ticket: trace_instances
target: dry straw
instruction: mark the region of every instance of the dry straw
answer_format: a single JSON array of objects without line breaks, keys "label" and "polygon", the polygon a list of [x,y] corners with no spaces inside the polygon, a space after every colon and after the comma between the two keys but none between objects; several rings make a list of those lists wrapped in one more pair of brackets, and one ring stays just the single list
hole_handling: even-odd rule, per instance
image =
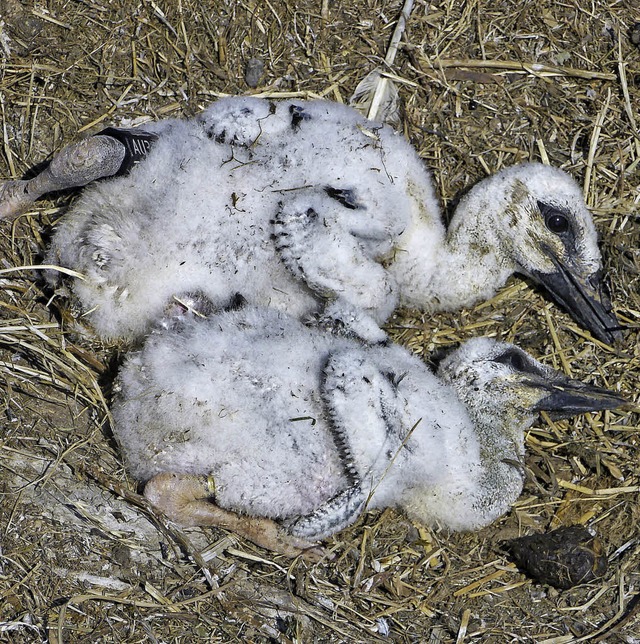
[{"label": "dry straw", "polygon": [[[640,628],[636,613],[640,586],[638,414],[606,412],[570,422],[541,421],[528,434],[525,491],[508,516],[476,534],[454,535],[412,524],[394,510],[370,515],[327,542],[328,559],[313,566],[276,557],[219,530],[181,530],[154,514],[125,475],[108,427],[107,403],[120,349],[75,337],[62,294],[46,290],[39,265],[47,235],[74,195],[58,195],[11,224],[0,224],[0,482],[2,486],[0,557],[0,636],[16,642],[369,641],[420,642],[630,642]],[[109,123],[136,124],[150,119],[193,115],[220,95],[254,92],[258,95],[320,97],[346,102],[367,72],[378,67],[393,75],[403,106],[402,127],[432,170],[447,209],[463,189],[486,174],[521,160],[541,159],[565,168],[581,181],[596,217],[619,319],[629,327],[623,344],[613,349],[594,340],[542,296],[514,278],[496,297],[472,310],[430,317],[402,310],[389,323],[393,337],[427,359],[431,353],[479,333],[514,340],[552,366],[624,393],[636,401],[640,387],[640,279],[639,162],[640,52],[627,36],[640,15],[631,3],[581,0],[490,3],[416,0],[390,70],[384,60],[403,5],[399,2],[264,2],[50,2],[43,6],[9,0],[0,4],[0,176],[19,177],[60,147]],[[502,539],[576,523],[597,529],[611,561],[604,580],[561,593],[535,585],[511,566],[499,544]],[[254,91],[244,85],[244,66],[253,57],[265,63],[262,83]]]}]

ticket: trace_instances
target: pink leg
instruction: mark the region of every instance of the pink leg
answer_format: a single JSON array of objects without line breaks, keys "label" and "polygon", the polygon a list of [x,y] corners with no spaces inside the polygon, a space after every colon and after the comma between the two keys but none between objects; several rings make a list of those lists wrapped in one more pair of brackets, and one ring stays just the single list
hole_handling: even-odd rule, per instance
[{"label": "pink leg", "polygon": [[213,493],[209,486],[207,477],[173,473],[162,473],[149,480],[145,487],[144,494],[149,501],[163,512],[172,520],[184,526],[214,526],[232,531],[262,547],[290,557],[302,556],[306,559],[317,562],[323,555],[323,549],[315,544],[289,534],[277,523],[271,519],[242,515],[220,508],[211,501]]},{"label": "pink leg", "polygon": [[116,174],[120,168],[125,156],[125,146],[112,137],[96,135],[65,147],[40,174],[29,180],[11,180],[0,184],[0,219],[12,219],[24,212],[40,197],[50,192],[75,187],[83,186],[97,179]]}]

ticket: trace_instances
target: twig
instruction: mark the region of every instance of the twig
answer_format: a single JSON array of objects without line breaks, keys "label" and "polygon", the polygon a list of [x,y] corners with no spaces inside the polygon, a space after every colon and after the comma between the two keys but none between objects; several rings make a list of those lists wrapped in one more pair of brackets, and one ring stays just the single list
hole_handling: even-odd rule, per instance
[{"label": "twig", "polygon": [[626,607],[624,607],[610,620],[594,632],[575,640],[575,642],[585,642],[589,641],[598,642],[602,642],[605,637],[609,637],[631,621],[640,611],[640,593],[636,593],[628,603]]},{"label": "twig", "polygon": [[[431,69],[442,69],[462,67],[524,72],[538,76],[554,76],[575,77],[590,80],[616,80],[616,75],[612,73],[590,71],[567,67],[562,67],[537,63],[530,63],[515,61],[474,60],[468,59],[430,59],[419,52],[418,57],[420,63]],[[416,50],[415,46],[405,44],[403,48]]]},{"label": "twig", "polygon": [[[413,7],[414,0],[405,0],[403,8],[394,32],[384,60],[385,64],[388,68],[392,68],[399,46],[400,42]],[[386,84],[391,81],[387,78],[382,76],[373,96],[368,116],[371,118],[376,114],[380,106],[381,101],[386,92]]]},{"label": "twig", "polygon": [[583,191],[584,200],[588,202],[588,197],[593,169],[593,164],[598,143],[604,120],[609,108],[611,96],[611,92],[610,88],[607,88],[607,95],[605,103],[598,114],[591,137],[587,161]]},{"label": "twig", "polygon": [[404,6],[393,34],[391,42],[384,60],[385,64],[390,68],[393,64],[399,47],[400,41],[404,33],[405,27],[413,8],[414,0],[405,0]]},{"label": "twig", "polygon": [[[397,108],[397,91],[392,81],[381,68],[376,68],[365,77],[357,87],[351,99],[351,105],[357,107],[368,119],[396,124],[399,120],[399,114]],[[413,7],[414,0],[405,0],[404,4],[384,60],[384,66],[388,69],[392,68],[405,28]]]}]

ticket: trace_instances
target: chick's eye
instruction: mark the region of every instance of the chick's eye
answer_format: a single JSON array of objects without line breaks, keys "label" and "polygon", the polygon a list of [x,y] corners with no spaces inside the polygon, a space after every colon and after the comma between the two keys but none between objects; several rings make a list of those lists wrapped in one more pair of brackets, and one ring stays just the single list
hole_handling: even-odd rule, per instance
[{"label": "chick's eye", "polygon": [[537,201],[537,205],[542,216],[544,218],[545,224],[548,230],[555,234],[561,234],[567,232],[570,228],[570,223],[569,218],[565,212],[558,208],[540,201]]},{"label": "chick's eye", "polygon": [[560,234],[566,232],[569,228],[569,222],[567,218],[563,215],[558,213],[553,213],[548,216],[545,221],[547,228],[552,232],[556,234]]},{"label": "chick's eye", "polygon": [[526,371],[527,364],[523,355],[519,352],[515,350],[509,350],[494,359],[495,361],[506,365],[516,371]]}]

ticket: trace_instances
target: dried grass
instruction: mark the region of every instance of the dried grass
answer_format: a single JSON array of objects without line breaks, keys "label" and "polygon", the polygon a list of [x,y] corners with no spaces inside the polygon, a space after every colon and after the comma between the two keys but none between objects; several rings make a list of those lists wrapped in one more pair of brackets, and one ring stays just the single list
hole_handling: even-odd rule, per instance
[{"label": "dried grass", "polygon": [[[156,519],[127,478],[106,430],[108,384],[118,349],[74,341],[50,314],[54,307],[33,269],[0,273],[0,330],[1,472],[0,637],[15,642],[365,641],[430,642],[637,642],[640,582],[638,414],[606,412],[570,422],[541,421],[527,436],[527,485],[512,513],[476,534],[454,535],[413,525],[395,511],[370,514],[327,544],[335,559],[312,566],[275,557],[220,531],[179,530]],[[637,206],[640,196],[638,113],[640,105],[640,51],[627,37],[640,12],[631,0],[463,3],[443,0],[417,2],[392,70],[404,99],[405,131],[433,171],[447,209],[466,186],[508,164],[537,158],[565,168],[582,180],[601,235],[619,318],[629,327],[624,344],[615,350],[592,339],[543,297],[514,278],[492,301],[454,315],[423,316],[401,311],[388,325],[394,337],[422,356],[478,333],[514,340],[541,358],[574,376],[622,391],[637,403],[640,386],[640,238]],[[0,0],[0,112],[2,116],[1,176],[20,176],[69,141],[106,125],[196,113],[219,95],[251,92],[243,80],[246,61],[262,59],[266,73],[254,93],[322,97],[346,102],[363,75],[382,64],[402,3],[381,1],[232,3],[198,0],[125,2],[51,0],[41,3]],[[500,539],[577,522],[594,526],[603,538],[612,565],[604,580],[561,593],[532,583],[509,564],[499,544]],[[62,216],[71,196],[63,195],[0,229],[1,269],[37,266],[50,225]]]}]

